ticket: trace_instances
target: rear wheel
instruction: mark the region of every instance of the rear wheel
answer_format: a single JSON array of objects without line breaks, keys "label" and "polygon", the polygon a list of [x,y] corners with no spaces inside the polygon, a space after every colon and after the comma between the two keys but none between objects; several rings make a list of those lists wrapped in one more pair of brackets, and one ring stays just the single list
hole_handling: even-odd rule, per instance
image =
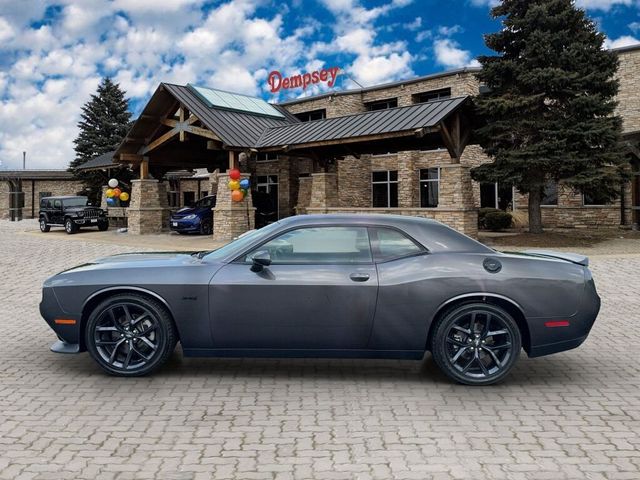
[{"label": "rear wheel", "polygon": [[50,231],[51,226],[47,224],[46,218],[42,217],[41,219],[40,217],[39,225],[41,232],[45,233]]},{"label": "rear wheel", "polygon": [[166,362],[175,348],[177,341],[177,335],[170,316],[162,304],[156,300],[137,294],[120,294],[109,298],[99,304],[92,312],[88,319],[85,334],[87,349],[94,360],[108,373],[119,376],[139,376],[151,373]]},{"label": "rear wheel", "polygon": [[506,311],[496,306],[482,303],[472,303],[452,308],[440,318],[435,326],[432,345],[432,354],[436,363],[447,376],[458,382],[469,385],[488,385],[500,381],[507,375],[518,359],[521,348],[521,334],[515,321]]},{"label": "rear wheel", "polygon": [[66,218],[65,221],[64,227],[67,234],[72,234],[77,232],[78,231],[78,227],[70,218]]}]

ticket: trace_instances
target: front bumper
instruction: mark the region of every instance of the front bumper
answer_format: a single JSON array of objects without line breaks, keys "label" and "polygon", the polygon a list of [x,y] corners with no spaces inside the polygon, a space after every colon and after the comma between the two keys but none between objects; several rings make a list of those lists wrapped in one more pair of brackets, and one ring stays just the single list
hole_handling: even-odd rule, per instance
[{"label": "front bumper", "polygon": [[91,219],[79,218],[73,219],[74,223],[78,225],[92,226],[96,226],[100,224],[106,223],[108,221],[106,217],[104,218],[99,218]]},{"label": "front bumper", "polygon": [[[52,287],[43,287],[42,301],[39,306],[40,314],[57,336],[59,340],[51,346],[51,350],[57,353],[78,353],[83,351],[80,336],[81,316],[68,313],[62,309],[56,297]],[[57,323],[56,321],[64,320],[64,323]]]},{"label": "front bumper", "polygon": [[198,232],[200,229],[200,220],[189,220],[187,221],[179,219],[175,219],[171,218],[169,223],[169,227],[171,231],[187,232]]}]

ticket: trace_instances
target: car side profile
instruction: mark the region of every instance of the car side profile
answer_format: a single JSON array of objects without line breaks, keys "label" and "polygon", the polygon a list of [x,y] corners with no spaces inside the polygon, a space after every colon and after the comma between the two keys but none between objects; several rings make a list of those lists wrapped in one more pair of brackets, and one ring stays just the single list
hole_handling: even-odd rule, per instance
[{"label": "car side profile", "polygon": [[305,357],[422,359],[428,350],[447,377],[468,385],[486,385],[502,380],[516,363],[522,347],[531,358],[578,347],[587,337],[601,305],[585,256],[545,251],[500,253],[436,221],[411,217],[384,215],[304,215],[288,218],[247,233],[222,248],[209,252],[124,254],[104,258],[58,273],[44,282],[40,312],[59,338],[51,350],[66,353],[88,352],[104,370],[114,375],[133,376],[148,374],[163,365],[179,341],[185,356],[242,357]]},{"label": "car side profile", "polygon": [[105,211],[101,208],[90,205],[86,196],[60,196],[58,197],[43,197],[40,202],[39,219],[40,230],[45,233],[50,231],[51,226],[63,226],[67,234],[75,233],[82,227],[96,226],[101,231],[107,230],[109,226],[108,218]]}]

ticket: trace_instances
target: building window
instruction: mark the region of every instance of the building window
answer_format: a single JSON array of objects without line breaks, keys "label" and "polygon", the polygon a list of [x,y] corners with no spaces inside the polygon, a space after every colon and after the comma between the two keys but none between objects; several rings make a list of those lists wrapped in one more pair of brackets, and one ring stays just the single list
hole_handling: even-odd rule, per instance
[{"label": "building window", "polygon": [[541,202],[541,205],[546,206],[557,206],[558,202],[558,185],[556,181],[551,180],[547,182],[544,188],[543,194]]},{"label": "building window", "polygon": [[397,107],[398,105],[397,98],[388,99],[370,102],[365,103],[365,108],[369,111],[383,110]]},{"label": "building window", "polygon": [[398,171],[378,171],[376,172],[372,172],[372,206],[375,208],[393,208],[398,207]]},{"label": "building window", "polygon": [[583,206],[602,206],[610,204],[609,198],[604,195],[600,192],[592,192],[586,193],[586,191],[583,195]]},{"label": "building window", "polygon": [[279,158],[278,154],[273,152],[262,152],[257,154],[257,160],[258,162],[262,162],[278,160]]},{"label": "building window", "polygon": [[434,168],[420,169],[420,206],[423,208],[434,208],[438,206],[439,192],[440,169],[436,167]]},{"label": "building window", "polygon": [[297,118],[303,122],[307,122],[317,120],[326,119],[326,109],[319,109],[317,110],[310,111],[294,114]]},{"label": "building window", "polygon": [[433,90],[412,95],[413,103],[423,103],[436,100],[446,99],[451,97],[451,88],[442,88],[444,89]]},{"label": "building window", "polygon": [[195,202],[195,192],[191,191],[187,191],[183,192],[183,205],[186,206],[192,206]]}]

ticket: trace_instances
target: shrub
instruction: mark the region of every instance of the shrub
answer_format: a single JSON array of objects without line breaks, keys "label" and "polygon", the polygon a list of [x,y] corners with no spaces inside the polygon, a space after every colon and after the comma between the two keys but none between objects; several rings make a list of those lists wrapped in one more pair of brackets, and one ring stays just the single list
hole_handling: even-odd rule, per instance
[{"label": "shrub", "polygon": [[490,212],[485,215],[484,220],[486,228],[492,231],[499,231],[510,227],[512,223],[512,218],[511,214],[506,212],[500,211],[496,211],[494,212]]},{"label": "shrub", "polygon": [[478,212],[478,227],[482,229],[487,228],[485,222],[485,218],[488,213],[494,212],[498,212],[502,211],[495,208],[487,207],[483,207],[485,208],[480,208]]}]

